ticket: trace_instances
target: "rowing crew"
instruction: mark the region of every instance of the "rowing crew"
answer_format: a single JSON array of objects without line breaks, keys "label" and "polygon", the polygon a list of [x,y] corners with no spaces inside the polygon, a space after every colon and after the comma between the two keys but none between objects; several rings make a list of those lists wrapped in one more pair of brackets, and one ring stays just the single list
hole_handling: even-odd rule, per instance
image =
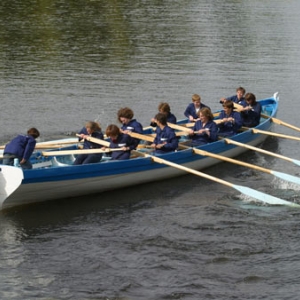
[{"label": "rowing crew", "polygon": [[[245,94],[245,99],[242,103],[243,107],[239,109],[241,112],[234,111],[234,103],[230,100],[222,101],[223,109],[219,115],[218,124],[213,121],[214,117],[209,107],[201,103],[201,99],[199,95],[192,95],[192,104],[189,104],[184,114],[188,117],[189,121],[194,122],[194,127],[188,133],[190,140],[186,144],[193,146],[197,146],[213,142],[217,140],[219,136],[226,137],[231,136],[237,133],[246,120],[249,127],[255,126],[259,123],[261,107],[252,93]],[[133,111],[129,108],[125,107],[118,110],[118,119],[122,125],[121,128],[113,124],[109,125],[106,130],[106,136],[110,138],[110,143],[109,148],[121,148],[122,151],[114,152],[110,153],[112,160],[125,159],[130,159],[130,151],[136,149],[140,140],[130,136],[130,132],[143,134],[143,127],[134,117]],[[155,127],[156,135],[152,144],[148,146],[153,149],[153,154],[157,155],[175,151],[178,147],[178,138],[173,130],[167,123],[176,124],[176,117],[172,114],[168,103],[160,103],[158,107],[159,112],[151,121],[150,126]],[[88,122],[84,128],[80,131],[80,138],[84,140],[84,149],[97,148],[104,148],[101,145],[87,141],[86,138],[90,136],[103,139],[103,135],[99,129],[95,130],[91,129],[92,122]],[[76,157],[74,164],[83,164],[97,162],[102,158],[102,154],[82,154]],[[237,88],[237,95],[239,91],[243,88]]]},{"label": "rowing crew", "polygon": [[[209,107],[202,103],[200,95],[194,94],[192,97],[192,102],[187,107],[184,113],[190,122],[194,122],[194,126],[188,133],[191,140],[185,144],[196,146],[213,142],[217,140],[218,136],[227,137],[236,134],[242,126],[253,127],[259,124],[261,110],[261,106],[256,100],[255,95],[251,93],[247,93],[244,98],[245,90],[241,87],[237,89],[237,95],[226,99],[222,98],[221,100],[223,107],[218,119],[218,125],[213,121],[214,117]],[[133,111],[126,106],[118,111],[118,119],[122,124],[121,128],[114,124],[110,124],[106,129],[106,136],[110,138],[110,143],[109,148],[121,148],[121,151],[116,151],[111,153],[111,159],[116,160],[130,159],[130,151],[136,149],[141,140],[129,136],[129,132],[143,134],[143,127],[134,117]],[[178,138],[172,128],[167,123],[176,124],[176,117],[172,114],[168,103],[160,103],[158,107],[159,112],[151,121],[151,126],[156,127],[156,135],[153,142],[150,146],[153,150],[153,154],[157,155],[175,151],[178,147]],[[39,132],[35,127],[28,130],[27,135],[19,135],[9,142],[4,149],[3,164],[12,165],[17,159],[22,169],[31,169],[30,157],[34,149]],[[88,136],[103,140],[104,136],[98,123],[90,121],[86,123],[79,133],[81,140],[84,140],[83,148],[88,149],[103,148],[103,146],[86,140]],[[74,165],[97,163],[102,159],[102,153],[94,153],[92,154],[81,154],[77,156]],[[240,104],[239,112],[234,110],[234,102]]]}]

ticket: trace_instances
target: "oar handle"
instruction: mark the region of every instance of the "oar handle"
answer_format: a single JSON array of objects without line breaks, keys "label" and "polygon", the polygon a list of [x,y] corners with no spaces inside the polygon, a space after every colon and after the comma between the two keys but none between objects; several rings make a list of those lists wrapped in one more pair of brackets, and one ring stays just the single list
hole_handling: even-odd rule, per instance
[{"label": "oar handle", "polygon": [[[97,144],[104,145],[102,146],[108,147],[110,146],[110,142],[102,140],[97,138],[91,137],[86,137],[86,140]],[[77,137],[81,137],[81,135],[77,134],[76,135]]]},{"label": "oar handle", "polygon": [[128,136],[129,135],[134,138],[141,139],[139,140],[144,140],[149,142],[153,142],[154,141],[154,137],[153,136],[149,136],[147,135],[141,134],[134,132],[128,132]]},{"label": "oar handle", "polygon": [[115,151],[123,151],[123,149],[121,148],[108,148],[104,150],[97,148],[93,149],[89,149],[73,150],[69,150],[51,151],[43,151],[42,154],[44,156],[57,156],[70,155],[87,154],[106,153],[112,152]]}]

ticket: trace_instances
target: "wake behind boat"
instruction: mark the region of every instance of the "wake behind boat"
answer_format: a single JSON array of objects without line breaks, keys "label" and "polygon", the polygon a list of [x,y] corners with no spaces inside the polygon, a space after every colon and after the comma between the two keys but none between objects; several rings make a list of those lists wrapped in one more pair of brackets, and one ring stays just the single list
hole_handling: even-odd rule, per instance
[{"label": "wake behind boat", "polygon": [[[70,150],[70,154],[64,155],[58,155],[53,152],[53,156],[43,156],[41,151],[35,151],[31,158],[33,169],[23,171],[24,178],[21,184],[15,191],[0,199],[0,209],[4,209],[25,204],[87,195],[149,182],[156,181],[183,175],[186,173],[186,169],[195,170],[201,170],[207,168],[220,162],[220,160],[215,158],[203,155],[197,155],[193,149],[188,147],[179,147],[177,151],[159,156],[164,162],[170,162],[183,168],[179,168],[163,163],[156,161],[152,156],[147,154],[146,149],[140,149],[134,152],[132,156],[129,160],[114,160],[110,161],[104,157],[100,163],[80,165],[72,165],[75,152],[78,148],[76,143],[77,139],[64,139],[39,143],[46,148],[51,145],[57,145],[69,142],[74,144],[67,147],[62,147],[57,151]],[[198,147],[200,149],[207,152],[231,158],[249,150],[247,148],[226,142],[225,140],[218,140],[218,141]],[[273,97],[258,101],[262,104],[262,111],[264,115],[256,129],[266,131],[270,130],[272,125],[271,118],[276,116],[278,105],[278,97],[275,93]],[[249,128],[230,138],[231,140],[246,145],[255,146],[261,143],[266,139],[266,135],[259,133],[255,133]],[[145,130],[144,134],[149,134],[153,133],[151,128]],[[176,124],[184,125],[188,120],[181,120]]]}]

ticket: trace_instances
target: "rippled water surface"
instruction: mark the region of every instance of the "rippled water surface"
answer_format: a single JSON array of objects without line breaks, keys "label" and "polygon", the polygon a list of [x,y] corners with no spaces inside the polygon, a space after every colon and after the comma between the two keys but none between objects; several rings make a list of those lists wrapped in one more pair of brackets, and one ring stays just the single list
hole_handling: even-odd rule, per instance
[{"label": "rippled water surface", "polygon": [[[98,119],[103,127],[116,122],[116,112],[120,107],[129,106],[134,110],[136,118],[145,126],[149,125],[160,101],[167,101],[178,119],[183,118],[183,112],[194,93],[199,93],[203,101],[215,110],[220,108],[219,97],[233,95],[240,84],[260,98],[266,98],[278,91],[280,95],[278,118],[300,127],[299,115],[300,45],[300,2],[296,0],[234,1],[183,0],[151,1],[106,0],[84,1],[11,0],[0,2],[0,78],[2,143],[34,126],[41,130],[41,141],[73,134],[88,120]],[[286,207],[268,207],[243,201],[236,191],[190,174],[179,178],[92,196],[27,206],[0,213],[0,299],[150,299],[298,299],[300,291],[299,275],[300,255],[299,232],[300,210]],[[210,174],[240,185],[244,185],[284,199],[300,203],[300,188],[275,179],[270,175],[223,163],[205,171]],[[240,157],[241,160],[294,175],[300,176],[299,167],[285,161],[250,152]],[[262,148],[299,160],[299,142],[286,139],[268,138]],[[282,126],[274,125],[274,132],[300,136],[297,132]]]}]

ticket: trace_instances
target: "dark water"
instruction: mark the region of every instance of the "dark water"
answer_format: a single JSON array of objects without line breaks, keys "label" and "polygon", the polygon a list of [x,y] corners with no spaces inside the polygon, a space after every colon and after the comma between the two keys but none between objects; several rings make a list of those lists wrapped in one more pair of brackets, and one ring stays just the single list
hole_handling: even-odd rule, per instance
[{"label": "dark water", "polygon": [[[9,0],[0,3],[0,74],[2,143],[33,125],[41,131],[41,140],[65,136],[83,126],[85,121],[98,118],[103,128],[116,121],[116,111],[123,106],[132,107],[138,120],[147,126],[160,101],[168,101],[179,120],[193,93],[199,93],[205,103],[213,109],[219,109],[218,98],[235,94],[235,88],[241,85],[261,99],[269,96],[278,91],[281,98],[278,118],[298,126],[300,65],[299,0],[235,1],[180,0],[164,1],[64,1]],[[0,299],[217,299],[298,299],[300,292],[299,273],[300,259],[299,238],[300,210],[283,207],[269,207],[246,203],[234,190],[195,176],[188,176],[89,197],[27,206],[0,213]],[[299,186],[288,185],[268,175],[224,163],[207,170],[209,174],[292,201],[300,202]],[[239,159],[294,175],[300,175],[299,167],[284,161],[249,152]],[[269,137],[264,144],[264,148],[299,160],[299,142]],[[275,124],[274,132],[299,135],[290,129]]]}]

